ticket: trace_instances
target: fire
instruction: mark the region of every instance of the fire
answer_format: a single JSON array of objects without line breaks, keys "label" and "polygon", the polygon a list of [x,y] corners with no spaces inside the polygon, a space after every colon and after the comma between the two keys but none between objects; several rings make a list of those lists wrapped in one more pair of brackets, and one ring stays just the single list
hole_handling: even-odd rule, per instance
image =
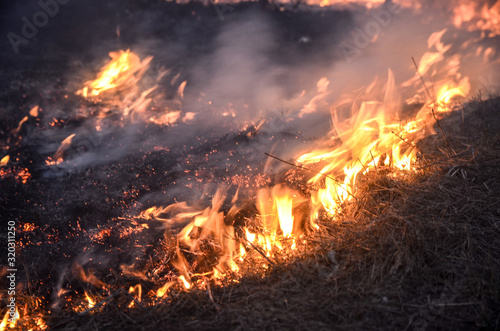
[{"label": "fire", "polygon": [[84,291],[84,294],[86,299],[88,303],[88,308],[92,308],[94,307],[96,303],[95,299],[90,296],[87,292],[88,291]]},{"label": "fire", "polygon": [[130,308],[134,306],[135,302],[135,300],[140,303],[142,299],[142,285],[140,284],[137,285],[132,287],[132,286],[129,288],[129,292],[130,294],[134,294],[134,301],[131,301],[128,307]]},{"label": "fire", "polygon": [[419,130],[424,128],[423,121],[419,123],[410,120],[405,126],[401,126],[393,119],[397,118],[399,99],[392,71],[389,71],[388,78],[385,88],[384,101],[363,101],[360,106],[353,104],[351,111],[351,117],[343,121],[337,116],[335,110],[333,118],[334,128],[330,134],[332,143],[339,141],[338,147],[331,149],[321,149],[301,155],[298,159],[299,164],[310,166],[320,165],[320,170],[308,181],[311,184],[320,186],[312,198],[313,208],[317,210],[318,203],[322,205],[329,214],[334,215],[343,203],[354,198],[359,175],[375,170],[381,166],[391,166],[397,169],[410,170],[416,156],[416,149],[406,140],[406,136],[414,136]]},{"label": "fire", "polygon": [[181,113],[180,111],[171,111],[173,112],[168,112],[161,115],[157,117],[152,117],[151,116],[150,121],[158,125],[170,125],[174,124],[180,119]]},{"label": "fire", "polygon": [[10,159],[10,157],[11,156],[7,155],[1,159],[0,162],[0,167],[7,166],[8,163]]},{"label": "fire", "polygon": [[192,285],[190,284],[192,283],[188,282],[184,276],[185,275],[181,275],[180,277],[179,275],[179,279],[181,283],[184,287],[186,289],[190,289]]},{"label": "fire", "polygon": [[0,169],[0,177],[5,178],[12,177],[19,182],[23,183],[21,184],[26,184],[31,177],[31,175],[28,170],[27,168],[22,168],[18,169],[12,168],[3,169],[4,168]]},{"label": "fire", "polygon": [[285,237],[288,237],[292,235],[294,223],[294,218],[292,214],[293,202],[292,198],[287,190],[283,190],[280,186],[276,186],[272,189],[275,196],[276,207],[280,226],[282,232]]},{"label": "fire", "polygon": [[470,85],[467,78],[465,78],[456,86],[452,83],[446,84],[439,89],[437,96],[437,112],[443,112],[448,111],[453,100],[457,97],[463,97],[467,96],[467,95],[470,90]]},{"label": "fire", "polygon": [[458,6],[454,8],[453,13],[454,14],[453,23],[458,29],[464,25],[465,25],[467,29],[471,31],[478,30],[486,32],[487,30],[489,38],[500,34],[500,2],[496,1],[493,5],[489,6],[488,3],[484,3],[467,0],[462,0]]},{"label": "fire", "polygon": [[[37,326],[37,330],[44,330],[48,329],[48,327],[42,317],[36,317],[34,318],[35,322],[36,326]],[[34,329],[29,329],[32,330],[36,330]]]},{"label": "fire", "polygon": [[14,317],[12,317],[10,312],[8,309],[2,320],[0,324],[0,331],[3,331],[7,329],[7,327],[11,329],[15,328],[18,320],[20,319],[20,315],[17,306],[14,313],[13,311]]},{"label": "fire", "polygon": [[184,81],[179,85],[177,93],[180,99],[183,99],[184,97],[184,90],[187,83],[187,81]]},{"label": "fire", "polygon": [[160,298],[164,297],[167,292],[170,288],[172,286],[177,283],[173,281],[171,281],[166,283],[163,286],[157,290],[156,295],[159,299]]},{"label": "fire", "polygon": [[33,117],[37,117],[38,115],[39,110],[39,106],[38,105],[34,106],[30,111],[29,114]]},{"label": "fire", "polygon": [[[160,222],[165,232],[165,245],[173,248],[166,264],[176,269],[166,274],[150,272],[150,264],[121,265],[122,275],[150,281],[151,274],[166,283],[155,291],[143,291],[141,284],[129,287],[128,292],[120,289],[127,297],[128,308],[151,299],[156,302],[165,297],[173,285],[186,290],[203,286],[208,278],[219,279],[226,277],[238,280],[247,266],[242,263],[259,259],[258,266],[268,267],[277,257],[291,253],[302,241],[298,239],[307,232],[318,230],[320,217],[326,213],[333,219],[345,205],[356,200],[358,183],[369,174],[397,174],[401,171],[414,171],[418,160],[417,141],[434,131],[435,113],[441,116],[453,109],[454,102],[469,95],[472,81],[460,72],[462,57],[450,54],[454,47],[442,41],[449,29],[444,28],[431,34],[427,40],[427,49],[415,63],[416,71],[412,78],[398,85],[392,71],[388,71],[385,85],[376,79],[355,97],[342,95],[338,104],[327,104],[327,97],[334,95],[328,77],[321,77],[312,90],[314,94],[294,116],[300,119],[324,109],[330,109],[333,124],[328,135],[295,155],[295,165],[312,174],[307,181],[307,193],[291,188],[284,183],[252,190],[244,202],[239,201],[238,193],[228,197],[229,184],[220,184],[209,203],[202,199],[193,203],[179,202],[164,207],[154,206],[140,213],[137,217],[150,224]],[[149,67],[152,57],[141,58],[129,50],[110,53],[111,61],[101,69],[95,80],[89,81],[76,94],[95,101],[97,97],[118,102],[121,115],[128,116],[137,113],[145,113],[150,104],[156,105],[153,95],[159,89],[157,85],[141,90],[137,84]],[[485,5],[479,8],[474,2],[462,1],[454,11],[453,24],[458,27],[467,25],[469,30],[480,30],[498,34],[498,3],[489,8]],[[143,117],[148,124],[173,126],[191,122],[197,114],[180,108],[188,81],[182,81],[178,87],[175,108],[159,106]],[[86,283],[108,291],[113,286],[104,283],[91,271],[86,271],[76,262],[72,270],[74,276]],[[422,105],[417,116],[401,121],[403,88],[410,88],[415,95],[405,101]],[[64,139],[53,155],[45,161],[49,166],[61,164],[76,135],[72,134]],[[112,235],[114,228],[106,227],[87,233],[93,242],[100,243]],[[132,226],[120,232],[120,239],[149,228],[148,224],[135,222]],[[78,299],[90,309],[96,307],[96,299],[88,291]],[[338,0],[317,0],[320,7],[349,2]],[[477,53],[484,53],[484,63],[495,53],[494,48],[484,48]],[[223,116],[237,117],[235,108],[231,104]],[[25,116],[12,133],[18,133],[29,118]],[[0,331],[9,327],[7,313],[0,324]],[[6,155],[0,161],[0,168],[9,165],[10,156]],[[35,230],[34,224],[25,223],[21,229],[26,232]],[[369,8],[385,0],[361,1]],[[39,117],[39,105],[29,111],[30,116]],[[47,328],[42,318],[34,320],[40,329]],[[0,176],[14,173],[14,169],[0,169]],[[253,215],[239,213],[250,204]],[[30,176],[27,170],[20,174],[24,184]],[[92,123],[96,130],[106,132],[104,125]],[[67,291],[59,287],[56,296],[61,297]],[[61,127],[59,120],[54,119],[50,126]],[[203,263],[210,253],[215,262]],[[398,2],[419,5],[410,0]],[[256,127],[265,126],[263,119]],[[20,315],[16,310],[16,321]],[[179,79],[179,74],[172,81]],[[168,147],[155,146],[159,149]]]},{"label": "fire", "polygon": [[45,163],[50,166],[53,165],[57,165],[62,163],[63,161],[63,154],[70,146],[72,142],[72,141],[76,134],[71,134],[71,135],[64,139],[61,143],[59,147],[53,156],[48,158]]},{"label": "fire", "polygon": [[7,311],[4,316],[1,323],[0,324],[0,331],[4,331],[6,329],[9,317],[9,311]]},{"label": "fire", "polygon": [[121,90],[129,88],[135,85],[140,79],[149,67],[152,57],[148,57],[141,61],[138,55],[132,52],[129,49],[125,51],[121,50],[117,52],[108,53],[112,60],[108,64],[103,67],[95,80],[86,82],[86,86],[82,89],[77,91],[77,94],[85,97],[92,96],[97,96],[106,91],[111,90]]},{"label": "fire", "polygon": [[83,281],[87,283],[91,284],[97,287],[102,287],[106,285],[100,280],[90,271],[85,271],[84,269],[79,263],[75,262],[73,266],[73,273],[77,276]]}]

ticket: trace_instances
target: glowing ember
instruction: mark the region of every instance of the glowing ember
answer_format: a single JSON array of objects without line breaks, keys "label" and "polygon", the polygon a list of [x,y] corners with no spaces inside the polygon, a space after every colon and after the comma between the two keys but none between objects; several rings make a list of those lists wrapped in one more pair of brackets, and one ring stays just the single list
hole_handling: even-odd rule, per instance
[{"label": "glowing ember", "polygon": [[34,106],[30,111],[29,114],[33,117],[37,117],[38,115],[39,110],[39,106],[38,105]]},{"label": "glowing ember", "polygon": [[19,123],[17,128],[13,130],[12,134],[13,133],[15,134],[18,133],[20,131],[24,123],[28,120],[28,116],[25,116]]},{"label": "glowing ember", "polygon": [[441,87],[437,95],[437,111],[442,112],[449,111],[451,103],[455,97],[465,97],[470,90],[470,85],[467,78],[466,78],[460,82],[458,86],[455,86],[446,84]]},{"label": "glowing ember", "polygon": [[24,168],[18,169],[17,168],[11,169],[12,168],[5,169],[1,168],[3,169],[0,169],[0,178],[7,178],[12,177],[19,182],[23,183],[21,184],[26,184],[31,177],[31,175],[28,170],[28,169]]},{"label": "glowing ember", "polygon": [[129,293],[134,295],[134,300],[130,302],[129,306],[128,307],[130,308],[134,306],[135,302],[136,301],[140,303],[142,299],[142,288],[141,284],[139,284],[135,286],[129,288]]},{"label": "glowing ember", "polygon": [[6,329],[9,317],[9,311],[7,311],[4,316],[1,323],[0,324],[0,331],[4,331]]},{"label": "glowing ember", "polygon": [[181,100],[182,99],[184,98],[184,90],[187,83],[187,81],[184,81],[179,85],[177,93]]}]

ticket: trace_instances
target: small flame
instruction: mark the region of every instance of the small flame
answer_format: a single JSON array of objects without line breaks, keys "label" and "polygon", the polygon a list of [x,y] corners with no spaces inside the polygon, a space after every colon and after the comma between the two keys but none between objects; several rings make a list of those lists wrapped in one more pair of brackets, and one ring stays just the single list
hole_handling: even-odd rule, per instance
[{"label": "small flame", "polygon": [[180,99],[183,99],[184,97],[184,90],[187,83],[187,81],[184,81],[179,85],[177,93]]},{"label": "small flame", "polygon": [[256,234],[249,232],[249,231],[246,227],[245,229],[246,238],[249,242],[253,243],[255,241],[256,235]]},{"label": "small flame", "polygon": [[442,86],[438,93],[437,98],[437,112],[443,112],[449,110],[449,107],[453,99],[457,97],[465,97],[469,93],[470,89],[470,85],[467,79],[463,79],[457,86],[453,86],[455,85],[450,83]]},{"label": "small flame", "polygon": [[86,272],[82,266],[79,263],[75,262],[72,269],[73,273],[78,276],[81,280],[85,282],[93,285],[97,287],[103,287],[105,284],[100,280],[90,271]]},{"label": "small flame", "polygon": [[95,80],[87,82],[85,87],[77,92],[77,94],[86,97],[90,94],[92,96],[97,96],[103,92],[114,89],[125,89],[135,85],[149,67],[152,57],[148,57],[141,62],[140,58],[129,49],[125,51],[121,50],[117,52],[112,52],[108,55],[113,59],[108,64],[103,67]]},{"label": "small flame", "polygon": [[94,307],[96,303],[95,299],[92,298],[87,292],[88,291],[84,291],[84,294],[86,299],[88,303],[88,308],[92,308]]},{"label": "small flame", "polygon": [[0,324],[0,331],[4,331],[6,329],[9,317],[9,311],[7,311],[4,316],[1,323]]},{"label": "small flame", "polygon": [[177,283],[173,281],[171,281],[166,283],[163,286],[157,290],[156,296],[159,298],[164,297],[167,292],[169,288],[175,284]]},{"label": "small flame", "polygon": [[172,125],[176,123],[179,120],[181,113],[180,111],[171,111],[173,112],[168,112],[157,117],[151,117],[149,120],[154,123],[158,125]]},{"label": "small flame", "polygon": [[17,128],[12,131],[13,135],[14,134],[18,133],[21,129],[23,124],[28,120],[28,116],[25,116],[19,123]]},{"label": "small flame", "polygon": [[[141,284],[137,284],[137,285],[129,288],[129,293],[131,294],[135,294],[134,296],[135,300],[136,300],[140,303],[142,299],[142,286]],[[134,306],[135,302],[136,301],[131,301],[128,307],[130,308]]]},{"label": "small flame", "polygon": [[12,310],[8,309],[2,320],[0,324],[0,331],[3,331],[7,329],[7,326],[11,329],[15,328],[18,320],[20,319],[20,314],[18,309],[16,306],[15,311],[10,311]]},{"label": "small flame", "polygon": [[63,161],[63,154],[70,146],[74,137],[75,137],[75,134],[71,134],[71,135],[64,139],[55,153],[52,157],[46,160],[46,164],[50,166],[53,165],[57,165],[62,163]]},{"label": "small flame", "polygon": [[180,275],[178,279],[180,280],[183,285],[185,289],[190,289],[192,285],[188,282],[184,276],[185,275]]},{"label": "small flame", "polygon": [[11,156],[7,155],[1,159],[0,162],[0,167],[7,166],[8,163],[10,159],[10,157]]},{"label": "small flame", "polygon": [[39,106],[37,105],[35,106],[31,109],[29,113],[32,117],[36,117],[38,116]]}]

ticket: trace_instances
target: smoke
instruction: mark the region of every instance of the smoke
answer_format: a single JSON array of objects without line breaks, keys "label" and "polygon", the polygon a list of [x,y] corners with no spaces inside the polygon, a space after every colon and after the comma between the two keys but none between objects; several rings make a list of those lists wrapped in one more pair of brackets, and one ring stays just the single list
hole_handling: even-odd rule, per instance
[{"label": "smoke", "polygon": [[[197,4],[187,4],[185,12],[173,4],[138,7],[135,16],[120,8],[111,23],[91,23],[92,30],[106,30],[106,39],[82,38],[84,29],[78,29],[73,32],[80,43],[89,45],[81,55],[82,45],[70,50],[70,65],[64,77],[68,82],[63,92],[71,95],[72,104],[53,104],[51,99],[62,87],[55,83],[47,88],[40,103],[44,111],[43,128],[31,131],[25,141],[45,156],[51,156],[67,136],[76,134],[71,146],[66,152],[65,161],[58,166],[44,167],[46,176],[57,176],[123,160],[131,155],[153,152],[158,149],[167,150],[176,161],[172,165],[184,180],[178,179],[184,185],[191,175],[181,175],[182,171],[192,170],[184,161],[197,153],[207,155],[205,162],[212,174],[205,177],[217,181],[241,173],[249,175],[264,171],[264,164],[269,163],[264,153],[272,152],[289,161],[308,149],[314,140],[326,137],[331,128],[333,112],[348,118],[353,104],[365,101],[382,101],[388,69],[394,74],[395,89],[402,97],[395,104],[393,112],[397,112],[405,100],[425,100],[423,85],[417,77],[412,58],[418,63],[426,52],[438,52],[435,45],[429,47],[428,38],[435,32],[445,30],[440,42],[449,49],[443,54],[444,60],[423,75],[430,89],[447,75],[457,82],[470,75],[473,93],[482,87],[494,91],[498,73],[498,36],[486,37],[470,27],[474,21],[462,22],[460,27],[454,26],[451,8],[431,3],[422,3],[417,10],[410,1],[403,6],[387,1],[371,7],[352,4],[329,8],[302,9],[295,11],[265,11],[248,6],[236,6],[221,19],[212,8]],[[134,98],[121,94],[98,103],[84,102],[73,94],[88,80],[93,79],[106,60],[105,53],[128,48],[143,58],[153,56],[151,66],[133,94]],[[145,95],[144,109],[124,117],[124,111],[132,106],[125,99],[137,100],[142,93],[157,85],[155,89]],[[165,125],[152,124],[151,118],[157,120],[168,114],[178,116],[177,120]],[[271,175],[289,167],[272,160],[266,169]],[[84,20],[76,14],[80,5],[72,4],[66,9],[75,19]],[[51,127],[54,118],[64,120],[64,125]],[[112,5],[107,5],[100,13],[110,13]],[[218,169],[227,171],[225,176],[216,175]],[[183,83],[185,88],[182,94],[178,91]],[[64,20],[63,13],[54,19]]]}]

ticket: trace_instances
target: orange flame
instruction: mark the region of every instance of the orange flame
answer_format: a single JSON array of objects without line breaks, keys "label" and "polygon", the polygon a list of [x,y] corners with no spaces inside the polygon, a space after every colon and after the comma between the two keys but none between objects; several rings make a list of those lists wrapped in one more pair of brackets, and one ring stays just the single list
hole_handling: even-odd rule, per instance
[{"label": "orange flame", "polygon": [[28,120],[28,116],[25,116],[19,123],[17,128],[12,131],[13,135],[14,134],[18,133],[21,129],[23,124]]},{"label": "orange flame", "polygon": [[176,284],[176,282],[172,281],[165,283],[162,287],[157,290],[156,296],[159,298],[164,297],[167,292],[172,285]]},{"label": "orange flame", "polygon": [[36,117],[38,116],[39,106],[37,105],[35,106],[31,109],[29,113],[32,117]]},{"label": "orange flame", "polygon": [[87,292],[88,291],[84,291],[84,294],[86,299],[88,303],[88,308],[92,308],[94,307],[96,303],[95,299],[90,296]]},{"label": "orange flame", "polygon": [[4,316],[1,323],[0,324],[0,331],[4,331],[6,329],[9,317],[9,311],[7,311]]},{"label": "orange flame", "polygon": [[17,322],[20,318],[20,314],[18,308],[16,307],[14,312],[13,313],[13,318],[11,315],[11,311],[8,309],[2,320],[0,324],[0,331],[2,331],[6,330],[7,326],[12,329],[16,327]]},{"label": "orange flame", "polygon": [[[142,286],[141,284],[137,284],[137,285],[129,288],[129,293],[131,294],[135,294],[134,298],[140,303],[142,299]],[[130,308],[134,306],[135,302],[136,301],[131,301],[128,307]]]},{"label": "orange flame", "polygon": [[422,124],[411,121],[402,127],[394,121],[398,117],[399,105],[399,96],[397,92],[392,71],[389,70],[388,78],[385,88],[384,98],[383,102],[373,101],[362,102],[359,108],[354,103],[351,112],[351,117],[344,121],[340,120],[334,111],[334,129],[331,134],[333,142],[338,139],[341,145],[333,149],[320,149],[304,154],[297,159],[299,163],[310,166],[321,165],[321,170],[308,182],[321,186],[312,197],[313,214],[317,214],[320,203],[330,215],[335,214],[342,203],[353,198],[359,174],[375,169],[380,165],[409,170],[416,156],[416,149],[409,143],[405,141],[404,136],[415,135],[414,128],[421,128]]},{"label": "orange flame", "polygon": [[11,156],[7,155],[1,159],[0,162],[0,167],[6,166],[8,163],[10,159],[10,157]]},{"label": "orange flame", "polygon": [[115,89],[118,90],[126,89],[135,85],[140,79],[148,68],[153,57],[148,57],[142,61],[140,59],[137,55],[129,50],[125,51],[121,50],[117,52],[112,52],[108,54],[112,59],[108,64],[103,67],[95,80],[87,82],[85,87],[77,92],[78,95],[82,95],[87,98],[90,92],[90,96],[97,96],[101,93],[106,91]]},{"label": "orange flame", "polygon": [[61,164],[63,161],[63,154],[70,146],[74,137],[75,137],[75,134],[71,134],[71,135],[64,139],[61,143],[59,147],[52,157],[50,157],[46,160],[46,164],[50,166],[55,165]]},{"label": "orange flame", "polygon": [[180,280],[182,285],[183,285],[185,289],[190,289],[192,285],[190,284],[192,283],[188,282],[184,276],[185,275],[180,275],[178,279]]}]

